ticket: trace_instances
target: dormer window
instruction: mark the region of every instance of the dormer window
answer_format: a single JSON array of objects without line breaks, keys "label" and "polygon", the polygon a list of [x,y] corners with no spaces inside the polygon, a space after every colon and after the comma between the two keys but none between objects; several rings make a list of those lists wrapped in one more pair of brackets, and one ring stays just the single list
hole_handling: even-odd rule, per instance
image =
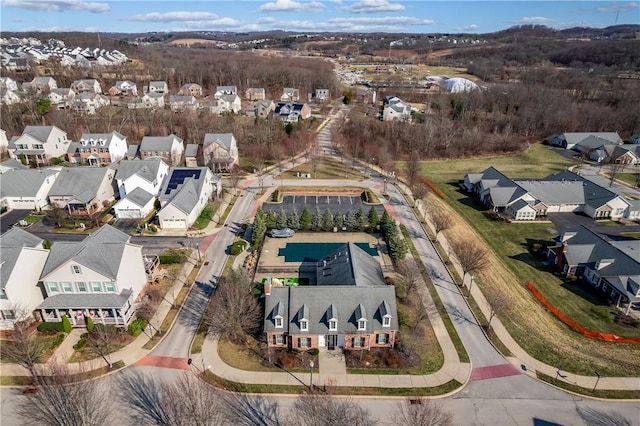
[{"label": "dormer window", "polygon": [[337,320],[333,319],[329,321],[329,330],[332,331],[337,331]]},{"label": "dormer window", "polygon": [[301,320],[300,323],[300,330],[303,331],[308,331],[308,321],[306,320]]},{"label": "dormer window", "polygon": [[390,327],[391,323],[391,317],[389,316],[387,316],[383,318],[383,327]]},{"label": "dormer window", "polygon": [[283,318],[277,317],[279,318],[274,318],[275,327],[278,328],[283,328]]},{"label": "dormer window", "polygon": [[365,319],[362,319],[358,320],[358,329],[359,331],[363,331],[366,330],[366,321]]}]

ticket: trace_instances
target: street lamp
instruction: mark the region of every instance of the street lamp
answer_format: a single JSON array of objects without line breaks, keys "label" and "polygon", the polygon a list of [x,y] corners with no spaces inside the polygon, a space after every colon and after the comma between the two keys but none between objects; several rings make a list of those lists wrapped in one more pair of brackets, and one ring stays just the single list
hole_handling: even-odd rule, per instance
[{"label": "street lamp", "polygon": [[312,361],[311,360],[309,364],[310,368],[310,386],[309,388],[311,392],[313,389],[313,374],[314,362]]},{"label": "street lamp", "polygon": [[593,388],[592,393],[594,393],[598,384],[600,378],[600,374],[596,371],[593,372],[597,375],[595,376],[597,376],[596,381]]},{"label": "street lamp", "polygon": [[384,178],[384,187],[383,194],[385,194],[386,196],[387,192],[387,178]]},{"label": "street lamp", "polygon": [[471,279],[469,289],[468,297],[472,296],[471,295],[471,291],[473,284],[474,280],[474,276],[472,275],[471,274]]}]

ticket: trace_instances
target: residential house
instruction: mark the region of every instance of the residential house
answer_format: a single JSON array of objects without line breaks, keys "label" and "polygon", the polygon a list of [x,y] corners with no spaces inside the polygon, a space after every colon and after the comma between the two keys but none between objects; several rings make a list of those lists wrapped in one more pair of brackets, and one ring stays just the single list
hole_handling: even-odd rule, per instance
[{"label": "residential house", "polygon": [[95,79],[83,79],[81,80],[76,80],[71,84],[71,88],[78,94],[85,93],[101,94],[102,92],[101,86],[99,82]]},{"label": "residential house", "polygon": [[168,164],[175,166],[181,164],[182,157],[184,152],[184,147],[183,140],[173,134],[166,136],[145,136],[142,140],[138,151],[141,159],[146,159],[150,157],[159,157]]},{"label": "residential house", "polygon": [[13,79],[9,77],[0,77],[0,89],[5,89],[11,91],[18,91],[18,86],[17,82]]},{"label": "residential house", "polygon": [[103,166],[117,162],[125,157],[128,149],[126,137],[118,132],[114,132],[101,134],[83,134],[78,143],[71,143],[70,150],[68,153],[68,161],[71,163],[78,163],[83,165],[98,166]]},{"label": "residential house", "polygon": [[183,85],[178,92],[178,95],[184,96],[188,96],[201,97],[203,94],[203,90],[201,85],[194,83],[189,83],[184,85]]},{"label": "residential house", "polygon": [[283,93],[280,99],[283,102],[298,102],[300,99],[299,89],[291,88],[283,88]]},{"label": "residential house", "polygon": [[118,165],[115,177],[120,198],[123,198],[134,190],[140,188],[155,196],[159,194],[166,177],[168,174],[169,166],[159,157],[140,160],[122,160]]},{"label": "residential house", "polygon": [[76,94],[73,89],[69,88],[58,88],[53,90],[48,94],[48,98],[51,102],[52,106],[58,109],[67,109],[71,107],[72,102],[75,98]]},{"label": "residential house", "polygon": [[275,105],[273,114],[284,122],[287,123],[296,123],[300,120],[304,120],[311,117],[311,110],[308,104],[304,103],[280,102]]},{"label": "residential house", "polygon": [[153,211],[156,198],[154,195],[141,188],[136,188],[115,204],[113,208],[116,219],[143,219]]},{"label": "residential house", "polygon": [[22,98],[19,93],[10,90],[4,89],[0,89],[0,105],[12,105],[17,104],[22,102]]},{"label": "residential house", "polygon": [[8,145],[8,149],[10,157],[16,159],[20,159],[23,155],[31,164],[42,165],[48,165],[49,161],[53,158],[64,156],[68,149],[70,141],[67,138],[66,132],[54,126],[26,126],[21,135],[12,137]]},{"label": "residential house", "polygon": [[320,103],[324,103],[329,101],[330,99],[330,93],[329,89],[315,89],[315,91],[314,92],[310,92],[308,95],[309,102]]},{"label": "residential house", "polygon": [[354,102],[358,103],[369,104],[376,104],[376,92],[374,89],[366,88],[358,88],[355,93]]},{"label": "residential house", "polygon": [[566,132],[568,133],[555,134],[546,139],[550,145],[561,147],[568,149],[574,149],[583,152],[587,152],[592,149],[596,149],[606,144],[621,145],[623,142],[617,132]]},{"label": "residential house", "polygon": [[99,109],[110,104],[109,98],[100,94],[89,92],[83,92],[78,94],[72,102],[72,106],[75,111],[84,114],[93,115]]},{"label": "residential house", "polygon": [[127,104],[128,109],[150,108],[164,108],[165,104],[165,100],[163,95],[159,93],[150,92],[145,94],[141,97],[136,97]]},{"label": "residential house", "polygon": [[48,194],[50,205],[65,208],[71,216],[90,216],[100,211],[115,199],[114,180],[115,170],[110,167],[63,167]]},{"label": "residential house", "polygon": [[353,243],[347,243],[316,264],[316,285],[275,287],[268,283],[265,287],[265,310],[264,329],[269,347],[277,347],[301,350],[324,347],[330,349],[359,350],[384,347],[394,347],[399,328],[394,287],[386,285],[380,264],[377,260]]},{"label": "residential house", "polygon": [[137,87],[135,83],[130,81],[116,81],[115,85],[110,88],[108,92],[110,96],[137,96]]},{"label": "residential house", "polygon": [[223,115],[221,114],[229,113],[238,114],[242,108],[240,96],[234,94],[232,95],[223,94],[219,96],[216,93],[216,97],[213,101],[211,107],[211,113]]},{"label": "residential house", "polygon": [[11,170],[15,170],[18,169],[23,170],[29,168],[23,164],[22,163],[22,162],[15,159],[9,158],[6,159],[0,162],[0,174],[3,174]]},{"label": "residential house", "polygon": [[91,317],[95,323],[127,326],[134,317],[138,297],[147,282],[142,246],[130,243],[130,236],[108,225],[104,226],[80,242],[56,242],[51,249],[40,278],[47,296],[38,308],[44,322],[60,322],[63,315],[67,315],[75,327],[86,327],[86,318]]},{"label": "residential house", "polygon": [[8,140],[6,135],[6,131],[2,129],[0,129],[0,151],[4,153],[4,151],[8,149]]},{"label": "residential house", "polygon": [[542,179],[532,180],[509,178],[493,167],[489,167],[484,172],[466,175],[462,185],[467,191],[475,194],[484,205],[499,213],[503,213],[515,220],[534,220],[553,212],[582,212],[595,219],[616,219],[623,218],[630,204],[623,197],[594,182],[567,170],[559,173],[550,175]]},{"label": "residential house", "polygon": [[627,165],[636,165],[640,164],[640,145],[634,144],[625,144],[621,145],[605,145],[598,149],[594,150],[589,154],[589,158],[594,161],[600,163],[611,163]]},{"label": "residential house", "polygon": [[636,134],[631,136],[628,142],[630,144],[640,144],[640,134]]},{"label": "residential house", "polygon": [[196,98],[191,95],[171,95],[169,98],[170,109],[175,112],[178,111],[194,111],[198,109],[200,105]]},{"label": "residential house", "polygon": [[399,98],[395,96],[385,96],[383,103],[383,108],[382,121],[393,121],[397,120],[402,121],[411,121],[411,106],[407,103],[403,101]]},{"label": "residential house", "polygon": [[14,326],[14,320],[24,321],[31,319],[28,315],[32,314],[44,299],[43,293],[39,285],[39,278],[49,254],[48,250],[44,249],[43,240],[15,226],[0,236],[0,330],[11,330]]},{"label": "residential house", "polygon": [[609,241],[584,226],[573,231],[566,232],[559,237],[557,245],[549,248],[549,259],[555,270],[566,276],[575,276],[581,278],[590,285],[601,291],[620,308],[626,306],[625,313],[628,314],[631,308],[640,304],[640,241],[636,240],[624,241]]},{"label": "residential house", "polygon": [[168,93],[168,86],[166,82],[164,81],[150,81],[149,85],[144,87],[146,88],[145,93],[154,93],[164,95]]},{"label": "residential house", "polygon": [[38,92],[49,92],[54,89],[58,87],[55,79],[49,76],[42,77],[34,77],[32,81],[25,87],[26,90],[30,90]]},{"label": "residential house", "polygon": [[202,144],[188,144],[185,149],[185,167],[198,167],[198,163],[203,161],[199,161],[202,157]]},{"label": "residential house", "polygon": [[217,134],[207,133],[204,138],[202,146],[202,152],[203,164],[211,168],[216,174],[222,171],[229,172],[239,161],[237,142],[232,133]]},{"label": "residential house", "polygon": [[5,206],[10,209],[29,210],[34,210],[39,211],[48,205],[48,194],[52,187],[59,173],[59,170],[45,168],[31,169],[24,169],[19,168],[6,171],[2,174],[2,185],[0,185],[0,206]]},{"label": "residential house", "polygon": [[245,99],[246,99],[250,101],[257,101],[266,99],[266,93],[264,88],[248,88],[245,92]]},{"label": "residential house", "polygon": [[237,95],[237,87],[235,86],[217,86],[214,96],[215,99],[219,99],[222,95]]},{"label": "residential house", "polygon": [[206,167],[191,168],[181,167],[173,167],[169,173],[169,177],[165,182],[158,198],[161,206],[158,216],[160,227],[166,229],[181,229],[186,230],[191,227],[215,192],[219,193],[220,183],[219,177],[213,175],[210,169]]},{"label": "residential house", "polygon": [[268,119],[273,113],[275,109],[276,105],[273,101],[269,100],[260,100],[246,108],[244,111],[245,115],[255,118]]},{"label": "residential house", "polygon": [[630,220],[640,221],[640,200],[626,200],[629,205],[625,213],[624,217]]}]

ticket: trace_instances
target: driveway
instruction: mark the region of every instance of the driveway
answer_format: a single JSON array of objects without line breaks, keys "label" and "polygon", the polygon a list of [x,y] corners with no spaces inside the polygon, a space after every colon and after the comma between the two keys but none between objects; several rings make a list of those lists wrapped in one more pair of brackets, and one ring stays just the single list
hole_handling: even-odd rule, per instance
[{"label": "driveway", "polygon": [[613,224],[609,225],[605,225],[597,222],[591,218],[581,213],[549,213],[548,217],[553,223],[558,234],[584,226],[596,233],[609,237],[612,239],[619,239],[621,233],[636,232],[640,232],[640,225],[635,223],[626,225],[621,224],[617,225]]},{"label": "driveway", "polygon": [[31,210],[11,210],[6,213],[0,217],[0,233],[3,234],[19,221],[23,219],[30,214]]},{"label": "driveway", "polygon": [[[360,196],[339,196],[335,195],[331,196],[323,195],[289,195],[283,197],[282,203],[265,203],[261,206],[264,212],[270,212],[272,211],[279,212],[282,207],[288,215],[294,209],[301,215],[305,205],[311,214],[315,211],[316,205],[322,214],[328,208],[334,215],[338,212],[345,214],[350,211],[355,213],[362,207],[366,214],[370,211],[371,206],[364,203]],[[380,204],[374,206],[380,216],[384,213],[384,207]]]}]

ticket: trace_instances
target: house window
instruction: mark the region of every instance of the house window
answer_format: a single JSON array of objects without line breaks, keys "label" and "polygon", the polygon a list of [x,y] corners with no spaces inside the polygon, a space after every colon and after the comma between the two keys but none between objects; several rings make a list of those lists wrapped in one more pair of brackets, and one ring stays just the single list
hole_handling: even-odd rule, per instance
[{"label": "house window", "polygon": [[311,343],[311,338],[308,337],[298,338],[299,343],[299,347],[303,348],[307,348],[310,347]]},{"label": "house window", "polygon": [[383,319],[383,327],[390,327],[391,323],[391,317],[385,316]]},{"label": "house window", "polygon": [[376,337],[376,343],[379,344],[387,344],[389,341],[389,335],[387,334],[378,334]]},{"label": "house window", "polygon": [[280,345],[284,344],[284,335],[282,334],[277,334],[273,335],[273,343],[276,345]]},{"label": "house window", "polygon": [[80,292],[87,292],[87,286],[85,282],[76,282],[77,291]]},{"label": "house window", "polygon": [[75,274],[81,274],[81,269],[79,265],[72,265],[72,273]]},{"label": "house window", "polygon": [[11,320],[15,319],[15,314],[13,310],[2,310],[2,315],[5,320]]},{"label": "house window", "polygon": [[281,318],[275,318],[275,327],[278,328],[282,328],[283,326],[283,319]]},{"label": "house window", "polygon": [[5,293],[4,289],[1,289],[0,287],[0,299],[7,299],[6,293]]},{"label": "house window", "polygon": [[69,293],[73,292],[73,287],[71,282],[61,282],[62,291],[65,292],[69,292]]},{"label": "house window", "polygon": [[48,282],[47,285],[49,291],[52,292],[59,292],[59,288],[57,283],[55,282]]},{"label": "house window", "polygon": [[112,282],[105,282],[104,284],[105,292],[115,292],[115,284]]},{"label": "house window", "polygon": [[365,330],[366,330],[366,320],[362,319],[358,320],[358,330],[362,331]]},{"label": "house window", "polygon": [[353,338],[353,347],[360,348],[364,347],[365,339],[364,337],[360,336]]},{"label": "house window", "polygon": [[303,320],[301,321],[300,322],[300,330],[303,331],[308,331],[308,321],[304,320]]},{"label": "house window", "polygon": [[92,293],[93,292],[102,292],[102,288],[100,282],[91,282],[90,284]]},{"label": "house window", "polygon": [[335,320],[330,320],[329,323],[329,330],[332,331],[337,331],[337,321]]}]

